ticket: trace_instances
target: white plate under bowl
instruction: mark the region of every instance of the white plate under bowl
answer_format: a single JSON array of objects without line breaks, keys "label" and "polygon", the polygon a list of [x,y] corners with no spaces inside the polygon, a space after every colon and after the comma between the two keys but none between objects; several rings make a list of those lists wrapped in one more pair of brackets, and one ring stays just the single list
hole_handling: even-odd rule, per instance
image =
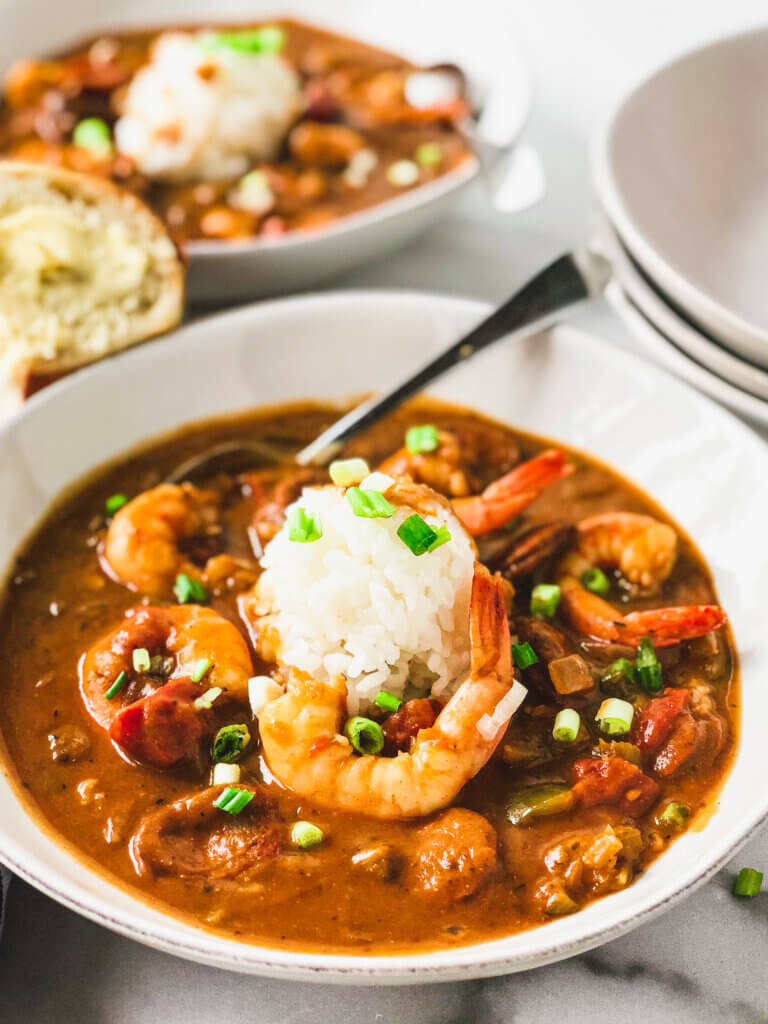
[{"label": "white plate under bowl", "polygon": [[765,286],[765,263],[768,250],[768,120],[764,114],[768,91],[768,30],[764,29],[717,42],[681,58],[654,74],[623,101],[597,139],[593,151],[593,171],[599,198],[627,248],[649,278],[709,335],[755,362],[768,367],[768,290]]},{"label": "white plate under bowl", "polygon": [[603,247],[610,260],[613,274],[625,293],[645,316],[665,336],[697,362],[729,383],[763,401],[768,401],[768,371],[743,360],[708,337],[673,309],[643,275],[631,258],[619,237],[604,215],[598,229]]},{"label": "white plate under bowl", "polygon": [[[469,947],[394,956],[323,955],[281,951],[237,942],[195,928],[142,903],[127,890],[94,872],[38,827],[0,773],[0,859],[35,886],[93,920],[141,942],[198,962],[245,972],[308,980],[377,984],[463,979],[512,972],[554,961],[608,941],[664,910],[720,867],[768,813],[768,789],[754,782],[764,774],[768,662],[761,594],[768,499],[768,451],[755,435],[728,413],[652,365],[567,326],[521,343],[495,346],[446,376],[433,393],[441,398],[467,404],[528,431],[560,439],[611,463],[656,497],[695,538],[713,570],[720,598],[730,616],[741,655],[745,705],[739,750],[715,814],[680,839],[629,888],[596,902],[581,912],[524,933]],[[296,398],[332,398],[390,384],[407,366],[419,365],[489,311],[483,303],[433,295],[352,292],[283,300],[210,318],[88,369],[33,397],[19,415],[0,429],[0,541],[0,571],[5,571],[21,540],[57,494],[79,476],[140,442],[194,420]]]},{"label": "white plate under bowl", "polygon": [[[415,4],[408,0],[391,0],[377,5],[353,0],[223,0],[212,6],[209,0],[99,0],[68,0],[67,4],[40,0],[7,0],[3,5],[3,31],[0,35],[0,75],[16,59],[54,52],[87,36],[122,28],[291,17],[392,50],[421,65],[453,61],[466,71],[472,96],[482,100],[483,115],[478,128],[478,141],[491,144],[498,159],[513,149],[530,109],[530,83],[526,65],[516,52],[515,43],[490,0],[477,0],[470,19],[461,5],[440,4],[435,0]],[[188,297],[192,304],[219,304],[304,289],[367,263],[424,231],[454,204],[464,187],[478,175],[479,163],[473,157],[458,168],[422,186],[312,232],[295,232],[278,239],[256,239],[239,242],[198,241],[188,244]]]}]

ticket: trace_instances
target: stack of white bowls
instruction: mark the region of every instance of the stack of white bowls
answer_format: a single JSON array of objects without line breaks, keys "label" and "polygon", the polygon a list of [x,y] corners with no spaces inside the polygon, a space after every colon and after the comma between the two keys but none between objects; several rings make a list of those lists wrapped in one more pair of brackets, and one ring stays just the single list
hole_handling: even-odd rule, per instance
[{"label": "stack of white bowls", "polygon": [[596,142],[593,165],[599,206],[599,240],[614,266],[614,279],[607,294],[643,347],[667,368],[759,425],[768,426],[768,75],[768,29],[721,41],[677,60],[646,80],[621,104]]}]

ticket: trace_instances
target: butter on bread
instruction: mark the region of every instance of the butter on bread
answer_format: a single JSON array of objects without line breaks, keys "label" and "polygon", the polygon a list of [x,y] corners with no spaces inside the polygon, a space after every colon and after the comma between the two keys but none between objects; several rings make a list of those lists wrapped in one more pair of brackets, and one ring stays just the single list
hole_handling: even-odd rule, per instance
[{"label": "butter on bread", "polygon": [[105,180],[51,166],[0,160],[0,392],[25,394],[30,378],[52,378],[173,328],[182,317],[184,301],[184,268],[179,254],[162,223],[139,199]]}]

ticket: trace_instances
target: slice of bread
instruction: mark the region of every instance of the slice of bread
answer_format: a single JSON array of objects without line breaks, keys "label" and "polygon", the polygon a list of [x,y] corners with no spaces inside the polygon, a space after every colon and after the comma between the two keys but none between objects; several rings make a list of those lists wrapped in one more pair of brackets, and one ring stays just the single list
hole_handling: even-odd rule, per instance
[{"label": "slice of bread", "polygon": [[106,180],[50,166],[0,160],[0,391],[21,397],[49,379],[173,328],[182,317],[184,301],[184,271],[181,258],[160,220],[139,200]]}]

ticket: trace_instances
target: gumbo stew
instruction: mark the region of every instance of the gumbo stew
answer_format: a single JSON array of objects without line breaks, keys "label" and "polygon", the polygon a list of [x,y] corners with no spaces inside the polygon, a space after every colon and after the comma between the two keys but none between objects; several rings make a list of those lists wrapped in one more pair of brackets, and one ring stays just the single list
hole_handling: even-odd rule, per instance
[{"label": "gumbo stew", "polygon": [[342,216],[365,209],[431,181],[471,159],[471,152],[457,127],[469,112],[460,77],[451,85],[446,76],[423,75],[403,58],[292,20],[268,24],[182,28],[105,34],[52,58],[19,61],[6,76],[0,116],[0,153],[14,158],[53,163],[109,178],[140,195],[162,216],[174,240],[277,238],[289,231],[322,229]]},{"label": "gumbo stew", "polygon": [[[288,457],[338,415],[332,407],[297,405],[197,426],[123,459],[82,484],[53,510],[17,559],[0,619],[4,671],[0,724],[9,760],[25,798],[75,851],[137,894],[194,924],[249,942],[305,950],[390,953],[491,940],[578,911],[593,900],[626,887],[712,804],[732,758],[738,723],[737,659],[702,557],[650,499],[603,465],[457,408],[427,402],[410,405],[357,441],[327,470],[297,469]],[[165,483],[173,468],[215,443],[236,437],[266,440],[286,452],[284,463]]]}]

